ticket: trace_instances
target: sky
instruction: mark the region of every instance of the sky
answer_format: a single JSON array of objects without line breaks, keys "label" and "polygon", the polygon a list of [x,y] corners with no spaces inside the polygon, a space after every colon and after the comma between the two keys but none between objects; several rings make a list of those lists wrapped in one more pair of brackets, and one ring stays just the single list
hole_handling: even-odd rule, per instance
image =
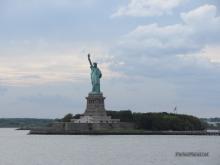
[{"label": "sky", "polygon": [[125,110],[129,109],[135,112],[172,112],[177,105],[177,113],[193,115],[200,117],[220,117],[220,0],[114,0],[108,1],[94,0],[0,0],[0,118],[7,117],[61,118],[68,113],[84,113],[86,106],[85,98],[91,90],[90,71],[87,55],[90,52],[92,61],[97,62],[102,72],[101,89],[106,98],[105,102],[107,110]]}]

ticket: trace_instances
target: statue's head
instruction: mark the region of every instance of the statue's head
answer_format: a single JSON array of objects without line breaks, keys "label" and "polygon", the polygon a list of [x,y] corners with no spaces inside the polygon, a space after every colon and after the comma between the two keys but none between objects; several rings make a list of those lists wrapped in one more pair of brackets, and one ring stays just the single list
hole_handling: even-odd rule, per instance
[{"label": "statue's head", "polygon": [[95,62],[94,61],[93,65],[96,69],[97,66],[97,63]]}]

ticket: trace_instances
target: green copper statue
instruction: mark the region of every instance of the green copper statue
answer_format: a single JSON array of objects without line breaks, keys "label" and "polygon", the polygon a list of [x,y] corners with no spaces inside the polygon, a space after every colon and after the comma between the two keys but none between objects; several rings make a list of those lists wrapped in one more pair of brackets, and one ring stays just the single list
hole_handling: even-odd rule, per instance
[{"label": "green copper statue", "polygon": [[102,74],[100,70],[97,66],[97,63],[94,62],[93,65],[90,58],[90,54],[88,54],[88,60],[90,64],[91,72],[91,77],[92,89],[92,93],[99,94],[97,93],[101,93],[100,88],[100,79],[102,76]]}]

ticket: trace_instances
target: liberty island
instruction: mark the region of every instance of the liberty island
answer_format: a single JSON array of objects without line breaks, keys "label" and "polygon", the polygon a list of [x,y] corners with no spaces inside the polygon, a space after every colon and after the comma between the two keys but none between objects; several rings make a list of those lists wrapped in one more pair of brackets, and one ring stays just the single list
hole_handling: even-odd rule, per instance
[{"label": "liberty island", "polygon": [[112,112],[118,114],[125,111],[108,111],[108,115],[105,106],[105,97],[104,97],[100,87],[100,80],[103,76],[101,71],[98,66],[96,62],[92,63],[90,54],[88,54],[88,59],[90,66],[91,71],[90,75],[92,88],[91,90],[86,98],[86,107],[84,113],[80,114],[78,118],[74,117],[67,121],[63,120],[54,122],[50,125],[52,126],[37,128],[30,128],[30,134],[58,134],[85,135],[89,134],[112,135],[220,135],[220,133],[214,133],[206,132],[202,122],[198,119],[192,116],[183,115],[179,114],[169,114],[165,112],[157,113],[133,113],[128,110],[130,113],[130,119],[128,118],[128,114],[123,113],[120,117],[119,115],[114,116]]}]

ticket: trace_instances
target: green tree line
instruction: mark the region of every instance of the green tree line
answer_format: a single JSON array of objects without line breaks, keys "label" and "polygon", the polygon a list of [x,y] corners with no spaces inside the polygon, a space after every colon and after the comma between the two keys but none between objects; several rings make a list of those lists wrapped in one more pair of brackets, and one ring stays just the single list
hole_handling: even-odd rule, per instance
[{"label": "green tree line", "polygon": [[27,118],[0,118],[0,128],[26,128],[35,127],[46,126],[53,122],[55,120],[49,119],[43,119]]},{"label": "green tree line", "polygon": [[134,122],[136,126],[137,129],[154,130],[170,130],[179,131],[198,130],[202,130],[206,129],[207,125],[206,123],[202,121],[198,118],[193,116],[181,114],[177,114],[164,112],[156,113],[151,112],[149,113],[137,113],[135,112],[133,113],[129,110],[125,111],[107,111],[108,116],[109,115],[114,119],[120,119],[121,122]]}]

